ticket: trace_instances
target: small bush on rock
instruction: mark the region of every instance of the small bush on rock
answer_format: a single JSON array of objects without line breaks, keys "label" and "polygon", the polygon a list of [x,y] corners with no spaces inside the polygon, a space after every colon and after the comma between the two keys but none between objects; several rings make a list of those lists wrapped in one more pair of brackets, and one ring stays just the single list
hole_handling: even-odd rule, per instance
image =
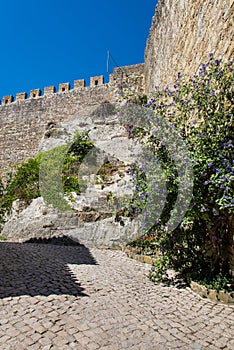
[{"label": "small bush on rock", "polygon": [[[52,164],[51,168],[47,165],[49,169],[56,169],[55,163],[57,158],[59,161],[59,155],[62,154],[64,146],[61,146],[39,154],[34,158],[29,159],[27,162],[15,167],[15,169],[6,176],[7,180],[0,179],[0,222],[3,223],[7,212],[9,214],[14,200],[19,199],[27,205],[29,205],[32,200],[40,196],[39,179],[41,161],[42,157]],[[89,138],[87,133],[76,133],[62,165],[62,184],[64,193],[67,194],[74,192],[78,194],[80,193],[80,182],[78,178],[78,173],[79,167],[86,154],[93,148],[93,145]],[[50,172],[49,177],[52,181],[49,187],[46,200],[50,203],[57,205],[51,200],[50,196],[53,191],[57,191],[53,187],[56,182],[54,180],[54,174]],[[44,181],[47,180],[45,175]]]}]

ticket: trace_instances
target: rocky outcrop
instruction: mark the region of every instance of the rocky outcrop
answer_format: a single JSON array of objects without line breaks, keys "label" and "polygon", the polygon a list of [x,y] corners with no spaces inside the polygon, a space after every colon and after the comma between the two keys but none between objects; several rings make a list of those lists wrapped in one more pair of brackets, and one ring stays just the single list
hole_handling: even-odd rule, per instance
[{"label": "rocky outcrop", "polygon": [[127,242],[137,236],[137,223],[127,217],[123,216],[123,207],[126,200],[132,196],[132,191],[129,170],[129,166],[133,161],[139,149],[129,138],[125,127],[118,123],[118,117],[113,106],[100,105],[96,113],[92,113],[86,119],[85,123],[77,118],[65,123],[61,123],[59,127],[51,126],[50,135],[46,132],[39,146],[39,151],[46,151],[64,144],[69,144],[75,132],[88,131],[90,138],[95,146],[97,158],[92,166],[80,168],[80,176],[82,180],[86,180],[87,184],[80,195],[73,194],[67,199],[72,209],[64,212],[45,203],[42,197],[33,200],[31,204],[26,208],[18,201],[14,203],[11,215],[4,227],[2,233],[10,241],[26,241],[32,238],[47,238],[66,235],[71,237],[83,244],[90,246],[109,247],[118,246]]},{"label": "rocky outcrop", "polygon": [[137,224],[125,217],[119,217],[114,213],[110,211],[100,212],[96,208],[80,207],[79,211],[75,210],[62,212],[45,204],[41,197],[32,201],[29,207],[18,213],[13,214],[3,228],[2,234],[10,241],[19,242],[24,242],[34,238],[46,238],[67,236],[71,237],[76,241],[87,246],[104,247],[115,247],[124,244],[132,239],[137,233]]}]

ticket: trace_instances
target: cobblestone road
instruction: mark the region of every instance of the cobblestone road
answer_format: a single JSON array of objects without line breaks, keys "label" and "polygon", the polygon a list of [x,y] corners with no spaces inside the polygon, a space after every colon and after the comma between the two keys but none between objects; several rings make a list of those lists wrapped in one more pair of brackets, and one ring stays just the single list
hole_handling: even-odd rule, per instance
[{"label": "cobblestone road", "polygon": [[234,307],[220,304],[215,304],[196,295],[188,289],[180,289],[152,285],[147,277],[150,266],[127,258],[124,253],[119,251],[89,250],[84,247],[67,247],[48,245],[8,243],[0,243],[0,350],[50,349],[57,350],[75,349],[80,350],[110,349],[134,349],[151,350],[170,349],[199,350],[234,349]]}]

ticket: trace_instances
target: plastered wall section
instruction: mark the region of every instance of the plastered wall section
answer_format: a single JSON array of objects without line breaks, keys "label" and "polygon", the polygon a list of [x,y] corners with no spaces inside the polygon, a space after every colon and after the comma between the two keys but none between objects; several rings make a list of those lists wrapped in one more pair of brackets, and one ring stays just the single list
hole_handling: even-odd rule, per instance
[{"label": "plastered wall section", "polygon": [[37,95],[36,97],[25,99],[19,99],[6,105],[0,105],[0,173],[5,172],[11,165],[25,161],[30,157],[34,157],[37,153],[40,142],[44,134],[52,124],[59,127],[60,122],[76,119],[78,118],[81,122],[85,123],[87,117],[91,115],[103,101],[117,104],[121,101],[121,97],[118,93],[118,85],[123,81],[134,87],[137,93],[141,93],[144,89],[143,82],[144,64],[116,68],[111,76],[109,84],[103,84],[95,86],[76,88],[69,90],[66,84],[66,91],[60,91],[57,93],[52,92],[43,96]]},{"label": "plastered wall section", "polygon": [[178,72],[184,72],[190,76],[196,74],[199,65],[209,60],[209,53],[214,53],[217,58],[222,58],[226,61],[233,59],[234,47],[234,0],[159,0],[152,23],[145,51],[145,68],[146,90],[149,93],[156,86],[160,86],[164,87],[174,82],[177,76]]}]

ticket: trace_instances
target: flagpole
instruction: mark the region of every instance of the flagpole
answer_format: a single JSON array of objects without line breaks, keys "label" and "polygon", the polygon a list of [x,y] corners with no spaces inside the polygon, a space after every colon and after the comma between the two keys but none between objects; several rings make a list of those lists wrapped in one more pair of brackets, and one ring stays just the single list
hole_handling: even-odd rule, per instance
[{"label": "flagpole", "polygon": [[107,74],[109,71],[109,65],[110,53],[108,49],[107,54]]}]

